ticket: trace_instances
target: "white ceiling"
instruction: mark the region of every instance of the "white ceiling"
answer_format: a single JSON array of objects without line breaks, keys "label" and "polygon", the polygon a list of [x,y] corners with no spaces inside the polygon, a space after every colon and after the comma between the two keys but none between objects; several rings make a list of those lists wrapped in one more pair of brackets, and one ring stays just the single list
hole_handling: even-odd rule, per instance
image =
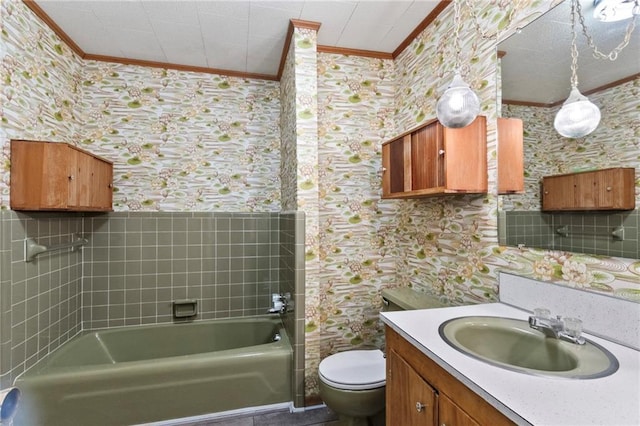
[{"label": "white ceiling", "polygon": [[71,39],[87,54],[101,55],[275,76],[278,71],[290,19],[321,22],[318,34],[318,45],[392,53],[441,1],[435,0],[342,1],[294,0],[279,1],[259,0],[39,0],[35,1]]},{"label": "white ceiling", "polygon": [[[356,1],[332,0],[36,0],[38,4],[85,53],[271,76],[277,75],[290,19],[320,22],[318,45],[392,53],[440,2],[436,0],[362,0]],[[500,44],[498,49],[508,53],[503,59],[503,99],[551,104],[566,98],[570,88],[570,4],[567,0]],[[584,37],[579,33],[579,88],[583,92],[640,72],[640,28],[636,28],[630,43],[615,62],[593,59]],[[612,23],[599,23],[592,18],[593,0],[581,0],[588,28],[599,48],[607,53],[621,41],[629,20]]]},{"label": "white ceiling", "polygon": [[[502,59],[502,91],[503,99],[548,104],[567,99],[570,89],[571,65],[571,9],[569,1],[565,1],[498,45],[498,50],[508,52]],[[578,66],[578,88],[583,93],[621,79],[640,73],[640,19],[637,19],[637,24],[630,41],[615,61],[595,59],[579,24],[577,24]],[[588,32],[599,50],[607,54],[622,41],[630,19],[616,22],[603,23],[593,18],[594,0],[581,0],[581,6]]]}]

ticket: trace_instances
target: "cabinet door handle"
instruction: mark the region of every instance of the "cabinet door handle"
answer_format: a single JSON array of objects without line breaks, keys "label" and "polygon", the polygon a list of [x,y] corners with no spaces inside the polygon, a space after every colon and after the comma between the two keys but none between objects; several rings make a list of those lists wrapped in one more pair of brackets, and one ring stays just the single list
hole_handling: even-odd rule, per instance
[{"label": "cabinet door handle", "polygon": [[440,154],[438,155],[443,155],[445,154],[445,150],[444,149],[440,149],[438,153]]},{"label": "cabinet door handle", "polygon": [[386,167],[382,167],[382,172],[386,172],[387,170],[387,168]]},{"label": "cabinet door handle", "polygon": [[69,175],[68,178],[70,181],[73,180],[74,180],[74,175]]},{"label": "cabinet door handle", "polygon": [[416,408],[417,412],[422,412],[426,407],[426,405],[421,403],[422,402],[416,402]]},{"label": "cabinet door handle", "polygon": [[607,192],[608,191],[611,191],[613,189],[611,188],[613,187],[610,186],[606,187]]}]

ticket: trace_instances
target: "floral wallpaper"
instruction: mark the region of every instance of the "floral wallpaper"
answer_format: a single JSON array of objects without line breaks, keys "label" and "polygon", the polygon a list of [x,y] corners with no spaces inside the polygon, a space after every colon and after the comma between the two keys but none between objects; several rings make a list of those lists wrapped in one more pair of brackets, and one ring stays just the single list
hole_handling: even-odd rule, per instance
[{"label": "floral wallpaper", "polygon": [[297,141],[296,128],[296,105],[295,74],[295,53],[294,55],[295,43],[290,43],[280,82],[281,118],[280,116],[281,142],[281,155],[280,170],[281,192],[281,206],[283,211],[297,211],[297,171],[298,165],[296,145]]},{"label": "floral wallpaper", "polygon": [[332,54],[320,54],[318,64],[319,125],[318,130],[320,189],[320,302],[311,319],[321,330],[320,358],[332,353],[355,347],[380,347],[382,343],[382,327],[378,320],[378,313],[381,306],[380,289],[395,286],[396,252],[389,247],[396,211],[394,203],[381,203],[381,142],[395,135],[394,114],[395,70],[394,61]]},{"label": "floral wallpaper", "polygon": [[198,211],[280,211],[280,184],[278,174],[280,159],[280,131],[278,126],[280,110],[279,84],[275,82],[91,61],[87,61],[83,71],[84,96],[78,112],[82,127],[79,143],[91,151],[114,161],[114,209],[119,210]]}]

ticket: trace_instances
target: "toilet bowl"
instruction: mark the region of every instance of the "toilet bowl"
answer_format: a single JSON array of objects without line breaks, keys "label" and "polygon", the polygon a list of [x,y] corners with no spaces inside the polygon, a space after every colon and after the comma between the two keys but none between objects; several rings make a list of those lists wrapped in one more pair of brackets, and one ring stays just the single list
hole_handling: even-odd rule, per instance
[{"label": "toilet bowl", "polygon": [[[328,407],[338,414],[343,425],[370,424],[373,417],[379,417],[385,407],[385,385],[386,381],[385,360],[383,352],[377,348],[370,350],[353,350],[340,352],[329,356],[322,360],[319,366],[319,383],[320,397]],[[439,301],[437,297],[408,288],[383,289],[382,294],[385,310],[403,310],[437,308],[447,306]]]},{"label": "toilet bowl", "polygon": [[319,366],[320,390],[320,395],[325,404],[339,415],[344,423],[356,424],[355,419],[365,419],[383,411],[385,404],[385,360],[383,352],[377,348],[370,350],[354,350],[337,353],[322,360]]}]

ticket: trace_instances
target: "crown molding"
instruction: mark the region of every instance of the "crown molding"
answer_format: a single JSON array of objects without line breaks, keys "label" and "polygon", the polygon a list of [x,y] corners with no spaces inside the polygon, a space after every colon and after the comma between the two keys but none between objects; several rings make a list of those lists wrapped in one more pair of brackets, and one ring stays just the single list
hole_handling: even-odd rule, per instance
[{"label": "crown molding", "polygon": [[169,63],[134,59],[92,54],[86,54],[82,59],[130,65],[135,65],[156,68],[170,69],[179,71],[194,72],[210,74],[216,74],[229,77],[234,77],[248,79],[259,79],[264,80],[277,81],[277,76],[273,75],[252,73],[240,72],[206,67],[202,67]]}]

